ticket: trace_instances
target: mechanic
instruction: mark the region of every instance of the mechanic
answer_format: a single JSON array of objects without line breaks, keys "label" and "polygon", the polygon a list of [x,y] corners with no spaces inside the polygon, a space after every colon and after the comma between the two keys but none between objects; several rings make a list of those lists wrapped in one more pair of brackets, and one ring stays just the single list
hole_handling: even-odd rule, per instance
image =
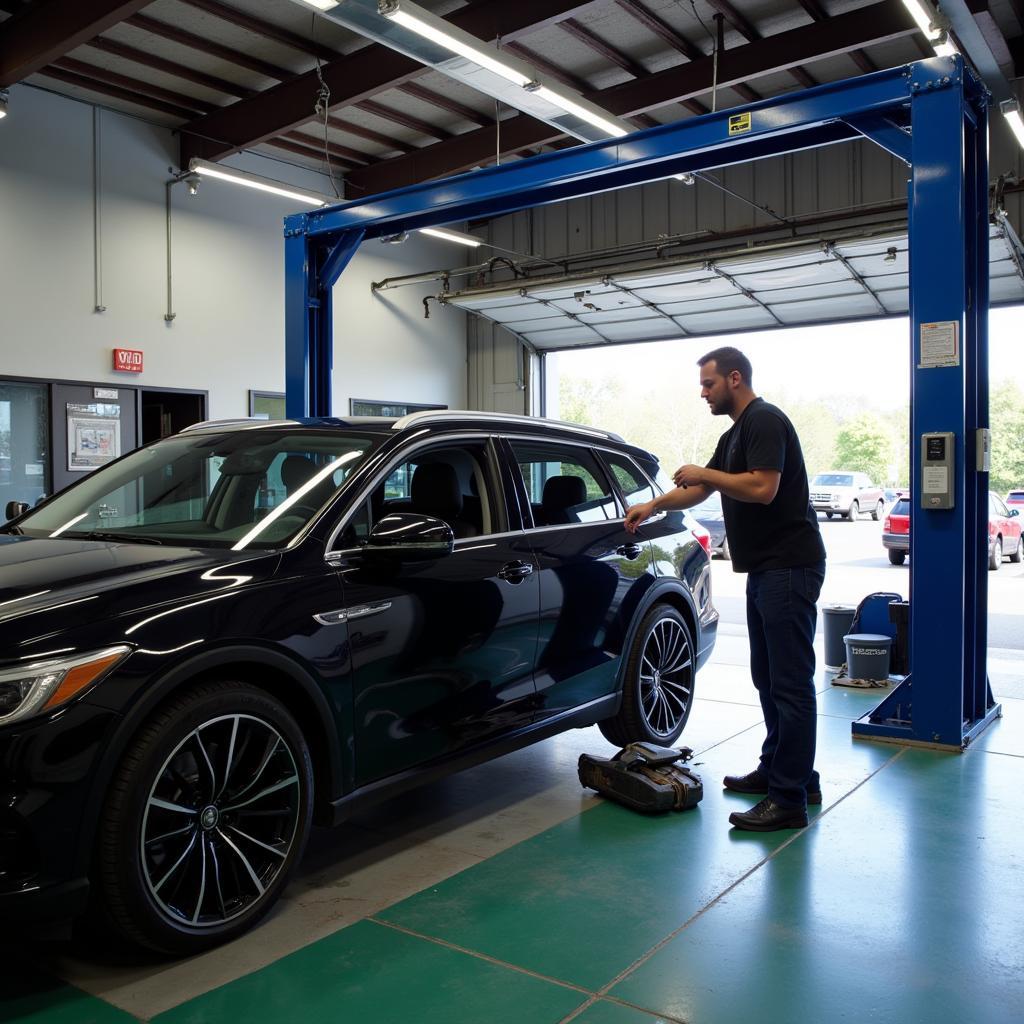
[{"label": "mechanic", "polygon": [[675,489],[629,509],[624,525],[631,534],[656,511],[696,506],[715,490],[721,492],[725,524],[735,571],[748,573],[746,590],[751,676],[759,695],[767,731],[758,766],[745,776],[725,776],[724,788],[741,793],[767,795],[748,811],[731,813],[730,823],[740,829],[765,832],[807,826],[807,804],[821,804],[820,778],[814,768],[816,737],[815,653],[816,603],[824,580],[825,553],[815,513],[810,508],[807,476],[799,439],[786,414],[753,393],[751,363],[739,349],[722,346],[699,359],[701,394],[715,415],[728,415],[734,423],[721,437],[708,466],[684,465],[674,473]]}]

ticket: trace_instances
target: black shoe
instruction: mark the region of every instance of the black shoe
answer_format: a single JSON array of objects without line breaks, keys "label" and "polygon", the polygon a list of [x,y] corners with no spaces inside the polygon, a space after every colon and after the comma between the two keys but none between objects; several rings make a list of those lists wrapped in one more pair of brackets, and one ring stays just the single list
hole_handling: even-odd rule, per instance
[{"label": "black shoe", "polygon": [[[726,789],[736,792],[754,794],[768,794],[768,778],[758,769],[751,772],[744,776],[726,776],[723,780],[723,785]],[[806,799],[807,805],[819,805],[823,802],[820,788],[814,791],[808,790]]]},{"label": "black shoe", "polygon": [[806,810],[801,808],[782,808],[767,796],[747,812],[733,812],[729,818],[730,823],[738,829],[763,832],[807,827],[808,822]]}]

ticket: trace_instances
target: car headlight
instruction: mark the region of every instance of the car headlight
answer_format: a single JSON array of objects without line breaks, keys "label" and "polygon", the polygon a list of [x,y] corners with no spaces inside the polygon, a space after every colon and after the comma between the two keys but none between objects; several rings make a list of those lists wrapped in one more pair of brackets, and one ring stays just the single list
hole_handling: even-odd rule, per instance
[{"label": "car headlight", "polygon": [[0,726],[56,709],[98,681],[130,653],[131,649],[128,645],[118,645],[101,650],[63,658],[49,659],[0,669]]}]

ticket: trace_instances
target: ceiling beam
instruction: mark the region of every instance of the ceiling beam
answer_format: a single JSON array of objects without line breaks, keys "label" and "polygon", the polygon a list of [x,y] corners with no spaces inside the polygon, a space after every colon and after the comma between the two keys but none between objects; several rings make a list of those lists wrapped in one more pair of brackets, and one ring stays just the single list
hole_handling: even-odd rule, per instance
[{"label": "ceiling beam", "polygon": [[127,91],[158,98],[178,107],[196,112],[206,112],[215,109],[215,105],[112,70],[69,57],[63,57],[54,62],[52,66],[84,76],[93,80],[121,87]]},{"label": "ceiling beam", "polygon": [[[308,122],[319,85],[315,70],[289,78],[256,97],[240,101],[186,125],[182,129],[182,162],[186,164],[193,155],[215,160]],[[513,41],[528,33],[601,5],[605,0],[518,0],[513,5],[505,0],[474,0],[450,16],[451,23],[483,40]],[[331,106],[353,105],[422,75],[428,70],[423,64],[378,44],[371,44],[353,53],[323,65],[321,72],[331,92]]]},{"label": "ceiling beam", "polygon": [[412,151],[415,147],[402,142],[392,137],[357,124],[346,121],[334,115],[329,115],[327,119],[329,126],[341,132],[375,142],[390,150],[404,153]]},{"label": "ceiling beam", "polygon": [[359,102],[357,107],[377,117],[405,127],[421,135],[440,140],[452,138],[452,133],[406,113],[392,108],[373,100],[366,99]]},{"label": "ceiling beam", "polygon": [[494,123],[494,118],[485,115],[447,96],[426,88],[415,82],[407,82],[397,88],[403,92],[425,102],[449,111],[472,123],[482,126]]},{"label": "ceiling beam", "polygon": [[146,5],[151,0],[45,0],[17,12],[12,18],[0,24],[0,88],[16,84],[105,30],[123,21]]},{"label": "ceiling beam", "polygon": [[38,71],[38,75],[49,77],[86,90],[118,99],[134,105],[163,112],[181,120],[186,120],[195,115],[193,110],[184,108],[157,98],[145,95],[108,83],[98,81],[84,75],[51,65]]},{"label": "ceiling beam", "polygon": [[[829,18],[825,23],[805,25],[722,53],[718,63],[718,80],[721,87],[786,70],[797,65],[850,52],[854,48],[914,35],[918,28],[900,0],[887,0]],[[494,128],[473,130],[444,143],[434,144],[403,157],[394,158],[353,173],[349,180],[354,195],[375,193],[458,172],[493,161],[495,148]],[[626,118],[704,94],[711,88],[714,58],[707,56],[689,63],[602,90],[591,90],[586,97],[611,113]],[[501,122],[501,145],[503,153],[547,144],[560,136],[556,129],[523,114]]]},{"label": "ceiling beam", "polygon": [[599,37],[591,30],[581,23],[574,19],[567,19],[558,25],[562,31],[566,32],[584,44],[587,48],[601,56],[610,63],[615,65],[635,77],[644,77],[648,72],[643,66]]},{"label": "ceiling beam", "polygon": [[[829,17],[819,0],[798,0],[799,4],[815,22],[823,22]],[[863,73],[871,73],[878,70],[877,66],[867,55],[864,51],[859,49],[850,52],[850,57]]]}]

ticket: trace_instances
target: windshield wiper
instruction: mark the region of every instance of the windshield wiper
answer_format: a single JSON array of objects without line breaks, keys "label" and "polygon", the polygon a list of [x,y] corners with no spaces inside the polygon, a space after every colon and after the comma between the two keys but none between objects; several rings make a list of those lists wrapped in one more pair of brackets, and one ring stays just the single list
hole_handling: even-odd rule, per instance
[{"label": "windshield wiper", "polygon": [[95,531],[66,531],[63,536],[79,539],[134,543],[162,546],[163,542],[150,536],[126,533]]}]

